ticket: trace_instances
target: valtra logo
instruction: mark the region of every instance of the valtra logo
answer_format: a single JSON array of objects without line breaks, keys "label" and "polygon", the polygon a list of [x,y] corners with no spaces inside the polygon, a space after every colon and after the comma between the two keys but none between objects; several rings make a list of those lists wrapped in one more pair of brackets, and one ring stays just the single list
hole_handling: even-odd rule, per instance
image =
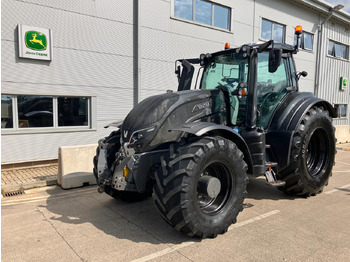
[{"label": "valtra logo", "polygon": [[46,50],[47,46],[47,40],[46,35],[40,32],[34,31],[27,31],[25,34],[25,43],[26,47],[33,50],[42,51]]}]

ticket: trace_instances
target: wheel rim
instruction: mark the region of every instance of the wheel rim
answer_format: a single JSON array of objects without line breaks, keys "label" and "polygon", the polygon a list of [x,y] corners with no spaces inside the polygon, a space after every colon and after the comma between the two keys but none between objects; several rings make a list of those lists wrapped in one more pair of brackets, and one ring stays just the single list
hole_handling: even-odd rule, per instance
[{"label": "wheel rim", "polygon": [[227,202],[232,192],[232,177],[228,168],[224,163],[220,162],[216,162],[208,165],[204,170],[201,176],[209,176],[214,177],[220,180],[221,185],[221,189],[219,193],[216,197],[212,198],[205,194],[197,190],[197,204],[199,208],[203,213],[208,214],[213,214],[221,211]]},{"label": "wheel rim", "polygon": [[306,154],[307,163],[307,167],[310,175],[314,177],[317,177],[323,174],[328,163],[329,156],[327,150],[329,147],[329,141],[325,130],[321,129],[316,129],[312,134],[309,142]]}]

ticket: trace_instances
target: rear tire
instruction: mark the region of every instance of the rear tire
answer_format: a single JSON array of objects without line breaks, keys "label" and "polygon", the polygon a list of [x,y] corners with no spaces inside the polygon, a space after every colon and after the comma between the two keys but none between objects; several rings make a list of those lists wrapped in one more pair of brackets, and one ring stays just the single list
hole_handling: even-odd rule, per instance
[{"label": "rear tire", "polygon": [[305,115],[297,128],[292,141],[291,156],[289,167],[279,173],[279,178],[286,181],[286,186],[279,188],[286,193],[291,195],[308,196],[315,195],[323,191],[324,186],[328,185],[329,178],[332,174],[332,170],[336,151],[335,146],[334,128],[332,125],[332,120],[327,110],[322,107],[313,106]]},{"label": "rear tire", "polygon": [[[115,189],[108,185],[105,185],[105,193],[116,199],[119,199],[126,202],[134,202],[141,201],[147,198],[152,196],[152,186],[146,187],[146,191],[142,193],[136,192],[124,191],[120,191]],[[120,131],[114,131],[107,137],[103,141],[103,143],[108,143],[109,145],[107,152],[107,162],[108,168],[111,168],[115,160],[117,152],[119,151],[121,146],[120,143]],[[95,156],[93,159],[94,166],[93,173],[95,177],[98,184],[99,185],[97,169],[99,155],[100,151],[99,147],[97,147]]]},{"label": "rear tire", "polygon": [[[202,238],[211,237],[215,237],[219,234],[225,233],[230,225],[236,222],[236,218],[239,212],[243,210],[243,200],[247,194],[246,189],[249,180],[246,175],[247,165],[243,159],[243,154],[234,143],[221,137],[205,137],[193,139],[186,143],[173,145],[171,146],[169,156],[161,157],[161,168],[156,176],[156,183],[154,186],[154,190],[156,197],[156,206],[165,220],[177,230],[182,232],[190,236],[197,236]],[[204,193],[199,191],[198,183],[199,179],[204,176],[210,176],[220,180],[221,189],[217,196],[212,198]]]}]

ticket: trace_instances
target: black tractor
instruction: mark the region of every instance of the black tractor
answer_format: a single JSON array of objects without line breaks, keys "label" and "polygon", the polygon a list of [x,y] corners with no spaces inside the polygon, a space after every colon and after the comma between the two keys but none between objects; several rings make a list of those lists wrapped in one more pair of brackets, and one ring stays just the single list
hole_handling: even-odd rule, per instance
[{"label": "black tractor", "polygon": [[[335,139],[332,118],[336,116],[333,107],[327,101],[317,98],[313,94],[298,91],[298,79],[308,73],[296,71],[293,55],[298,52],[299,32],[296,46],[273,42],[247,44],[237,48],[230,48],[211,54],[203,54],[197,59],[184,59],[175,61],[175,71],[179,79],[178,91],[150,97],[144,100],[132,109],[123,122],[113,123],[109,126],[118,127],[109,136],[99,141],[96,155],[94,159],[94,172],[99,188],[99,193],[105,192],[113,197],[126,201],[142,200],[154,194],[155,203],[163,218],[177,230],[191,236],[196,236],[201,238],[214,237],[225,232],[231,224],[236,222],[237,215],[243,208],[243,201],[247,194],[248,174],[254,177],[265,175],[268,184],[276,187],[287,194],[298,196],[312,196],[321,192],[331,176],[335,153]],[[193,78],[195,70],[194,64],[197,68],[197,77]]]}]

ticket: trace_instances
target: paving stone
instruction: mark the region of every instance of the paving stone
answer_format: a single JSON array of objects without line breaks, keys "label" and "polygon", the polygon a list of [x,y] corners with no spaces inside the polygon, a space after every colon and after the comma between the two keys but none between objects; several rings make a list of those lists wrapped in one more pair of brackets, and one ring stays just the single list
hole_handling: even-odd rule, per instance
[{"label": "paving stone", "polygon": [[49,165],[51,166],[34,167],[24,168],[26,169],[8,170],[2,171],[1,174],[2,189],[6,192],[6,190],[11,190],[18,188],[23,187],[27,189],[35,187],[40,187],[48,185],[52,185],[56,184],[58,169],[58,165]]}]

